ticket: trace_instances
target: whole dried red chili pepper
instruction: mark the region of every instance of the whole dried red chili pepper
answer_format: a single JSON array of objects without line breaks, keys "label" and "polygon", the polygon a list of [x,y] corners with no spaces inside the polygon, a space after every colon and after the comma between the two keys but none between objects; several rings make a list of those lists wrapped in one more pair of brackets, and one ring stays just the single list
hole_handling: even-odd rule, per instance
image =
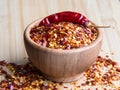
[{"label": "whole dried red chili pepper", "polygon": [[77,23],[84,26],[88,26],[86,25],[90,22],[89,21],[86,17],[79,13],[70,11],[63,11],[65,12],[61,12],[50,15],[44,18],[39,24],[40,26],[43,25],[48,25],[52,23],[55,23],[65,21],[75,23]]}]

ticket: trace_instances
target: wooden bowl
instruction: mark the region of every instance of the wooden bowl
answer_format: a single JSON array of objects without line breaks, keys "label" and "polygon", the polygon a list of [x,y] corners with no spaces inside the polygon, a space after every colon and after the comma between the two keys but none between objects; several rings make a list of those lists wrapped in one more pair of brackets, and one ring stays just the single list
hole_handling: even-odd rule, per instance
[{"label": "wooden bowl", "polygon": [[32,40],[31,41],[30,34],[31,28],[35,26],[36,25],[38,25],[41,19],[39,19],[33,22],[25,29],[24,34],[24,41],[26,50],[28,55],[34,66],[38,68],[46,78],[56,82],[69,82],[74,81],[78,79],[79,79],[81,73],[87,70],[97,59],[97,57],[101,48],[102,40],[102,31],[98,29],[98,36],[96,40],[94,42],[87,46],[80,48],[68,50],[63,50],[47,48],[47,47],[40,46]]}]

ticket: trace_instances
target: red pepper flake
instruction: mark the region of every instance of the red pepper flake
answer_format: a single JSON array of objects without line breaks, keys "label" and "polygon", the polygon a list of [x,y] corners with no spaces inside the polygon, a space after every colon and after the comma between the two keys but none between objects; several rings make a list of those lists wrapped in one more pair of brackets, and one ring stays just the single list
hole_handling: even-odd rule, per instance
[{"label": "red pepper flake", "polygon": [[80,86],[75,86],[78,88],[82,87],[79,85]]},{"label": "red pepper flake", "polygon": [[119,67],[115,69],[117,70],[116,71],[120,72],[120,67]]},{"label": "red pepper flake", "polygon": [[64,86],[64,88],[69,88],[66,86]]},{"label": "red pepper flake", "polygon": [[81,25],[72,23],[73,22],[60,22],[56,23],[53,23],[49,25],[45,26],[36,26],[31,29],[30,35],[31,39],[39,45],[50,48],[59,49],[70,49],[82,47],[90,44],[94,41],[95,41],[98,35],[98,32],[96,28],[94,27],[90,28],[92,27],[85,27]]},{"label": "red pepper flake", "polygon": [[5,60],[1,60],[3,61],[0,61],[0,65],[2,66],[6,66],[7,62],[6,64]]},{"label": "red pepper flake", "polygon": [[112,52],[111,54],[114,55],[116,53]]},{"label": "red pepper flake", "polygon": [[[8,63],[4,61],[0,61],[0,75],[4,74],[5,78],[5,79],[0,81],[0,90],[30,90],[28,89],[32,90],[36,89],[37,90],[58,90],[58,87],[62,87],[66,89],[70,88],[68,86],[64,86],[64,83],[57,83],[50,81],[46,80],[42,75],[40,71],[35,68],[30,61],[24,65],[18,65],[14,63]],[[70,85],[73,85],[75,89],[82,89],[82,87],[90,86],[105,85],[109,87],[109,86],[114,87],[115,90],[119,90],[120,87],[115,87],[113,83],[113,81],[115,81],[120,80],[120,68],[116,62],[110,59],[101,57],[99,56],[96,62],[85,72],[84,73],[84,78],[86,78],[86,82],[85,80],[82,84],[78,84],[78,82],[71,82]],[[2,67],[5,67],[9,69],[12,73],[11,74],[7,73],[8,72]],[[85,90],[93,90],[89,88]],[[106,88],[102,88],[105,90],[108,90]],[[96,87],[96,90],[99,90],[99,88],[97,89]],[[106,70],[105,72],[103,71]],[[4,73],[5,71],[6,73]]]},{"label": "red pepper flake", "polygon": [[107,90],[105,87],[104,90]]},{"label": "red pepper flake", "polygon": [[[99,56],[97,62],[88,69],[85,73],[86,79],[87,77],[86,85],[112,85],[112,81],[116,80],[120,80],[120,75],[118,65],[116,62],[111,60],[112,59],[107,58],[103,58]],[[106,71],[104,71],[104,68],[108,70]],[[96,68],[97,65],[98,68]]]}]

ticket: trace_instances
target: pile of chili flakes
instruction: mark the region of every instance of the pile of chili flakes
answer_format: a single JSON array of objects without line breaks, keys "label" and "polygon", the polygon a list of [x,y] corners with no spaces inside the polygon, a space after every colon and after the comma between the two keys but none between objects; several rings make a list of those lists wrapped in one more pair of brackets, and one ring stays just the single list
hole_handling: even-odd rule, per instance
[{"label": "pile of chili flakes", "polygon": [[120,90],[120,84],[116,86],[115,82],[116,82],[120,83],[120,68],[118,64],[112,60],[108,58],[104,58],[99,56],[97,60],[87,71],[82,74],[81,73],[81,78],[77,81],[69,83],[58,83],[50,81],[46,79],[41,75],[40,71],[35,68],[30,61],[24,65],[18,65],[14,63],[8,63],[4,61],[0,61],[0,78],[2,79],[0,82],[0,90],[94,90],[90,88],[92,87],[95,90]]},{"label": "pile of chili flakes", "polygon": [[70,22],[60,22],[58,23],[53,23],[49,25],[45,26],[34,26],[31,30],[30,35],[31,39],[39,45],[42,46],[50,48],[59,49],[69,49],[78,48],[89,45],[90,44],[95,41],[98,35],[98,30],[94,27],[87,27],[77,24]]}]

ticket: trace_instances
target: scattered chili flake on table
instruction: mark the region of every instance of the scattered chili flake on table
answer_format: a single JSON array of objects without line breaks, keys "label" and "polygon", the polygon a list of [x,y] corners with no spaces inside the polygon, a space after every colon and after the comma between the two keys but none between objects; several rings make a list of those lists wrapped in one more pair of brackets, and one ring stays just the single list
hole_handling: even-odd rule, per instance
[{"label": "scattered chili flake on table", "polygon": [[56,23],[51,23],[50,25],[42,26],[35,26],[31,29],[30,36],[33,41],[42,46],[50,48],[59,49],[70,49],[82,47],[90,44],[94,41],[95,41],[98,35],[98,32],[96,28],[94,27],[88,27],[77,24],[75,24],[71,22],[62,22],[64,21]]},{"label": "scattered chili flake on table", "polygon": [[87,79],[86,84],[89,85],[112,85],[113,84],[112,81],[116,80],[120,80],[120,70],[119,72],[120,68],[119,66],[118,68],[118,64],[110,59],[103,58],[99,56],[97,62],[93,65],[86,71],[84,75],[85,75]]},{"label": "scattered chili flake on table", "polygon": [[[91,87],[90,86],[94,87],[94,86],[101,86],[99,87],[95,87],[96,88],[94,90],[115,90],[120,90],[120,83],[119,86],[117,86],[112,82],[116,81],[120,81],[120,68],[118,64],[112,60],[108,58],[104,58],[99,56],[97,60],[87,71],[83,73],[83,77],[81,77],[86,79],[82,81],[80,78],[78,81],[76,81],[69,83],[57,83],[50,81],[46,79],[42,76],[40,71],[35,68],[30,61],[24,65],[18,65],[14,63],[8,63],[4,61],[0,61],[0,77],[4,76],[4,77],[0,82],[0,90],[58,90],[60,89],[58,88],[63,87],[60,90],[92,90],[94,89],[89,88]],[[101,87],[102,85],[106,85],[102,88]],[[78,83],[81,82],[83,83]]]}]

